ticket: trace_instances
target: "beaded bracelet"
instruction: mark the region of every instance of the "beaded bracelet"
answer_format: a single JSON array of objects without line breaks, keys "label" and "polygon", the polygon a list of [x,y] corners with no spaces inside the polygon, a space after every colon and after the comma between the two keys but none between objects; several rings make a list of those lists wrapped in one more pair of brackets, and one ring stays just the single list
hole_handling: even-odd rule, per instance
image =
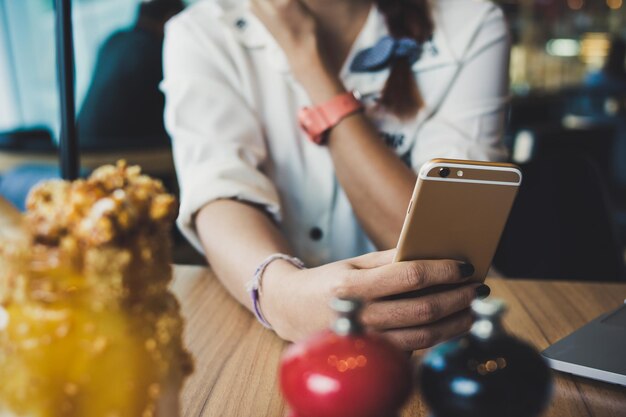
[{"label": "beaded bracelet", "polygon": [[251,280],[247,283],[246,288],[249,292],[252,300],[254,314],[259,322],[265,327],[272,330],[272,326],[264,317],[261,311],[259,294],[260,290],[262,277],[265,270],[272,262],[279,259],[287,261],[293,265],[300,269],[304,269],[305,267],[304,263],[299,259],[282,253],[278,253],[271,255],[262,262],[257,268]]}]

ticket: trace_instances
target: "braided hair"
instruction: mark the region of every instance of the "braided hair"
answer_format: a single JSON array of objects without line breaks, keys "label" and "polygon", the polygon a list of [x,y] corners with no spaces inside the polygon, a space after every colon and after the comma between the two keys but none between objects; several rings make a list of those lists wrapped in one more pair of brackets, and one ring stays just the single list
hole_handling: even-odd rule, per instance
[{"label": "braided hair", "polygon": [[[391,36],[395,38],[409,37],[420,43],[427,41],[432,35],[434,30],[434,23],[432,19],[429,0],[376,0],[378,8],[385,17],[386,23]],[[390,74],[382,93],[381,104],[399,117],[409,117],[415,115],[423,103],[420,93],[413,74],[411,66],[408,60],[404,58],[394,60],[392,64]]]}]

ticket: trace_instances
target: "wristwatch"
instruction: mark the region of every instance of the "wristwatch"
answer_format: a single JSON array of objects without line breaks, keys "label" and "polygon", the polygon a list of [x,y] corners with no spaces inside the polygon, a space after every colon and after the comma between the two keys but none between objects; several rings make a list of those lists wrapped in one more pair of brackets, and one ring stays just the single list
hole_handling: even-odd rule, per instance
[{"label": "wristwatch", "polygon": [[328,101],[317,106],[311,107],[304,107],[299,111],[298,118],[300,125],[311,141],[319,145],[324,144],[328,137],[329,130],[336,125],[343,119],[349,115],[363,109],[363,106],[360,100],[360,96],[357,91],[350,91],[336,96]]}]

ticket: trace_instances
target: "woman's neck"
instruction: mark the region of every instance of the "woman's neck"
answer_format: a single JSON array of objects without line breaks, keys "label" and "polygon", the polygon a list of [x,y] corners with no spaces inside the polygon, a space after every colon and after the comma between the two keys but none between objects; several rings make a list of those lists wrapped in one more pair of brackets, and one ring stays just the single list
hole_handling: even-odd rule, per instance
[{"label": "woman's neck", "polygon": [[354,23],[355,18],[361,15],[366,11],[368,11],[374,0],[301,0],[304,5],[315,15],[320,25],[326,27],[348,27]]},{"label": "woman's neck", "polygon": [[338,72],[349,53],[351,47],[362,28],[365,22],[374,0],[301,0],[316,18],[318,26],[318,35],[322,43],[330,65]]}]

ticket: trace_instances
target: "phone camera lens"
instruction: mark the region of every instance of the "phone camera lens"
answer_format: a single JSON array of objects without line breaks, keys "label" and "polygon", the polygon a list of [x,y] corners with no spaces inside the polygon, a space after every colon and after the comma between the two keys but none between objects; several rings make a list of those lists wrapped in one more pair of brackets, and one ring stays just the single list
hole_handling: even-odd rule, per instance
[{"label": "phone camera lens", "polygon": [[450,169],[444,167],[439,170],[439,175],[444,178],[448,177],[450,173]]}]

